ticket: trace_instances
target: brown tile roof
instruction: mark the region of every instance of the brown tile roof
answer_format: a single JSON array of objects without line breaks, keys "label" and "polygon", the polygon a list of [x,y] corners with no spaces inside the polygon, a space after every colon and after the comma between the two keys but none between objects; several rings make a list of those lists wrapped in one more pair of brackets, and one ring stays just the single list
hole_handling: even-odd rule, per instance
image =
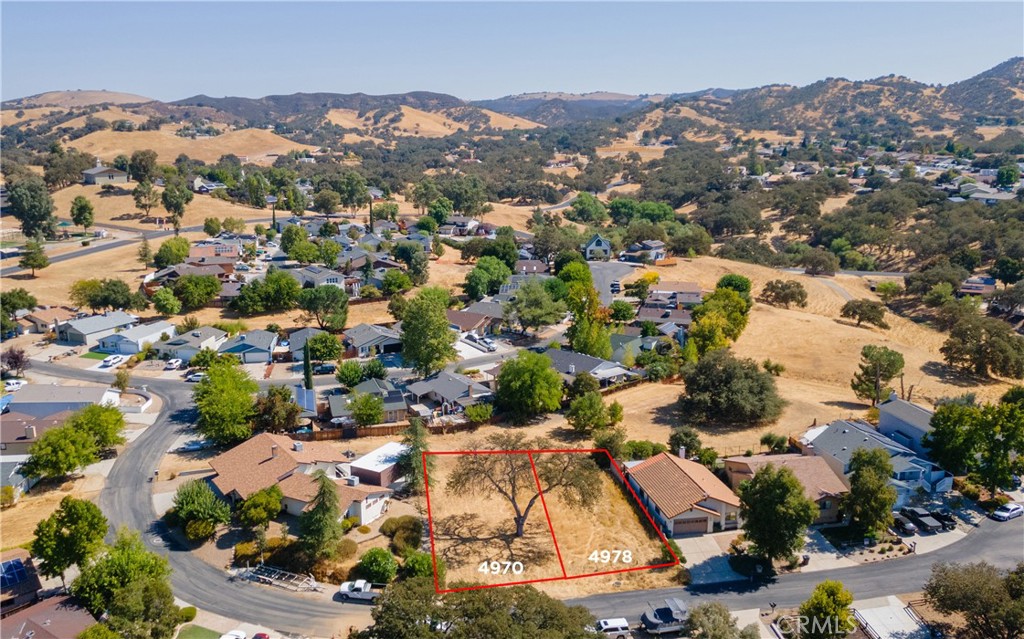
[{"label": "brown tile roof", "polygon": [[699,283],[690,281],[663,281],[650,286],[650,291],[655,292],[690,293],[701,293],[702,289]]},{"label": "brown tile roof", "polygon": [[25,316],[28,318],[32,318],[44,323],[53,324],[70,320],[76,317],[77,313],[74,311],[65,307],[51,307],[51,308],[35,310]]},{"label": "brown tile roof", "polygon": [[[296,473],[291,475],[278,484],[284,496],[303,502],[309,502],[316,495],[316,485],[311,475]],[[384,493],[391,494],[391,490],[377,486],[367,486],[360,484],[355,486],[351,486],[339,481],[335,481],[341,507],[344,512],[351,503],[363,501],[370,495]]]},{"label": "brown tile roof", "polygon": [[[0,443],[23,443],[34,442],[48,430],[59,427],[75,412],[69,410],[59,412],[43,417],[38,417],[14,411],[6,413],[0,421]],[[36,432],[35,438],[29,439],[26,434],[26,426],[35,426]]]},{"label": "brown tile roof", "polygon": [[490,318],[486,315],[472,312],[457,310],[447,310],[446,315],[449,323],[457,326],[463,331],[471,331],[487,323]]},{"label": "brown tile roof", "polygon": [[632,477],[666,517],[673,518],[696,507],[699,502],[709,498],[734,506],[739,506],[739,498],[703,465],[665,453],[661,453],[627,470],[627,474]]},{"label": "brown tile roof", "polygon": [[73,598],[64,596],[45,599],[4,618],[3,623],[4,628],[3,635],[4,639],[66,639],[77,636],[85,630],[98,622]]},{"label": "brown tile roof", "polygon": [[824,497],[841,495],[850,491],[845,483],[832,469],[822,457],[796,454],[782,454],[780,455],[758,455],[749,457],[743,456],[731,457],[724,460],[727,468],[735,467],[739,475],[751,476],[770,463],[776,467],[785,467],[790,469],[803,486],[807,497],[814,501]]},{"label": "brown tile roof", "polygon": [[[290,474],[301,465],[320,462],[335,463],[346,461],[345,457],[327,442],[297,442],[286,436],[263,433],[253,437],[210,461],[210,466],[218,473],[212,480],[216,487],[225,495],[235,492],[243,499],[260,490],[275,484]],[[272,448],[277,445],[277,457],[272,457]],[[302,451],[295,450],[295,443],[301,444]]]}]

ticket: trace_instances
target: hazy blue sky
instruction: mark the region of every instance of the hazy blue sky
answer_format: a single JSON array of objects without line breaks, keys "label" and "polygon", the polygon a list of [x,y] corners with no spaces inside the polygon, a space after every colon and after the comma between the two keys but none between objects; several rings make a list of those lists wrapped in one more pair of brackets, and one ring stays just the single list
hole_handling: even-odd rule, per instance
[{"label": "hazy blue sky", "polygon": [[10,99],[52,90],[107,88],[169,101],[197,94],[253,96],[299,92],[384,93],[429,90],[474,99],[545,90],[641,93],[681,92],[709,87],[741,88],[772,83],[806,84],[827,77],[865,79],[895,73],[925,82],[946,84],[969,77],[1024,51],[1024,3],[881,2],[841,3],[836,2],[598,3],[439,3],[129,2],[102,3],[4,2],[0,6],[2,29],[2,99]]}]

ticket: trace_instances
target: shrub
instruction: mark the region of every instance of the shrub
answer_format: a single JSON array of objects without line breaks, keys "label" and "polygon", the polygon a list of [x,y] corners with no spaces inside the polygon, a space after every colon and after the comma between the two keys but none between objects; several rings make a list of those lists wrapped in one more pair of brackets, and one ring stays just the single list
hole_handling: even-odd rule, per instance
[{"label": "shrub", "polygon": [[344,519],[341,523],[341,529],[343,534],[347,534],[353,526],[352,522],[348,519]]},{"label": "shrub", "polygon": [[672,555],[669,551],[669,548],[674,552],[679,561],[680,565],[685,564],[686,561],[678,545],[674,539],[666,538],[667,545],[668,547],[662,546],[662,562],[669,562],[673,561]]},{"label": "shrub", "polygon": [[981,494],[980,487],[970,483],[965,483],[960,489],[961,494],[968,499],[975,501],[979,501]]},{"label": "shrub", "polygon": [[358,544],[354,541],[350,539],[341,539],[338,545],[335,557],[338,560],[344,560],[354,556],[358,549]]},{"label": "shrub", "polygon": [[193,606],[188,606],[180,609],[179,614],[179,623],[186,623],[190,622],[194,620],[197,614],[197,609]]},{"label": "shrub", "polygon": [[370,581],[380,583],[387,583],[393,580],[397,573],[398,565],[394,556],[384,548],[373,548],[364,553],[356,567],[359,574]]},{"label": "shrub", "polygon": [[213,536],[216,528],[214,522],[207,520],[192,520],[187,523],[185,527],[185,535],[191,541],[202,541],[208,539]]},{"label": "shrub", "polygon": [[357,529],[359,533],[363,534],[367,534],[371,531],[370,527],[366,525],[362,525]]},{"label": "shrub", "polygon": [[480,424],[489,421],[493,414],[493,405],[486,403],[480,403],[466,407],[464,413],[469,422],[475,424]]},{"label": "shrub", "polygon": [[6,508],[14,504],[14,487],[9,485],[0,488],[0,507]]},{"label": "shrub", "polygon": [[420,547],[423,530],[423,523],[421,519],[414,516],[409,515],[395,518],[390,518],[383,522],[380,528],[381,533],[392,539],[391,548],[395,553],[404,556]]}]

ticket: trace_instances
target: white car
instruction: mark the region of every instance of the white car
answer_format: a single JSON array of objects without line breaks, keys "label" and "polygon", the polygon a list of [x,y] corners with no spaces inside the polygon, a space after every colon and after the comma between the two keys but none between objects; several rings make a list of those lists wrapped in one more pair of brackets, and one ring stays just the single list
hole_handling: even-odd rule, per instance
[{"label": "white car", "polygon": [[20,379],[13,379],[4,381],[4,390],[8,392],[15,392],[19,390],[26,385],[27,381]]},{"label": "white car", "polygon": [[598,633],[613,639],[631,639],[632,635],[628,622],[625,618],[614,618],[610,619],[603,619],[598,621],[592,629]]},{"label": "white car", "polygon": [[221,635],[219,639],[247,639],[247,633],[241,630],[233,630],[229,632]]},{"label": "white car", "polygon": [[112,367],[117,365],[123,362],[126,358],[121,355],[111,355],[107,357],[102,361],[102,367]]},{"label": "white car", "polygon": [[1024,515],[1024,506],[1014,503],[1008,503],[995,510],[991,515],[992,518],[1001,521],[1007,521]]},{"label": "white car", "polygon": [[165,370],[175,370],[179,368],[182,364],[182,359],[171,359],[167,361],[165,366]]},{"label": "white car", "polygon": [[206,373],[200,372],[196,372],[188,375],[185,379],[186,382],[195,383],[199,382],[206,378]]}]

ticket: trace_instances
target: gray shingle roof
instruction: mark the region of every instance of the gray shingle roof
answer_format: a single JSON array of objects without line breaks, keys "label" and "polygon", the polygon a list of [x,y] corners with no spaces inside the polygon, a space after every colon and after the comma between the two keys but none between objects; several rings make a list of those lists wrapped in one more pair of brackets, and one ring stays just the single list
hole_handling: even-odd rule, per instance
[{"label": "gray shingle roof", "polygon": [[892,398],[878,405],[879,411],[891,414],[895,418],[926,432],[931,430],[930,423],[933,413],[925,408],[898,398]]},{"label": "gray shingle roof", "polygon": [[397,340],[401,339],[401,335],[396,331],[383,326],[363,323],[353,327],[345,331],[345,341],[353,347],[358,349],[382,339],[392,339]]},{"label": "gray shingle roof", "polygon": [[462,375],[450,373],[443,371],[435,376],[412,384],[408,386],[409,393],[419,396],[425,395],[432,392],[448,401],[454,401],[468,396],[470,386],[472,386],[474,397],[491,394],[490,389]]},{"label": "gray shingle roof", "polygon": [[83,334],[88,335],[126,325],[135,323],[138,318],[121,311],[115,311],[102,315],[96,315],[76,320],[70,320],[67,325]]},{"label": "gray shingle roof", "polygon": [[263,330],[253,330],[239,335],[229,340],[222,345],[219,350],[221,352],[229,352],[233,350],[255,350],[272,351],[277,339],[277,334]]},{"label": "gray shingle roof", "polygon": [[288,349],[293,352],[304,350],[303,349],[308,339],[314,336],[326,332],[320,329],[311,327],[306,327],[292,333],[288,335],[289,344]]},{"label": "gray shingle roof", "polygon": [[208,326],[201,326],[195,330],[175,337],[161,344],[161,346],[177,347],[188,346],[193,346],[199,348],[203,342],[211,338],[219,339],[226,336],[226,332],[216,328]]},{"label": "gray shingle roof", "polygon": [[[844,468],[848,467],[854,451],[861,448],[869,450],[885,449],[890,455],[895,474],[911,468],[921,469],[923,464],[928,465],[923,460],[919,460],[912,450],[875,431],[871,425],[860,421],[837,420],[828,424],[824,430],[813,439],[812,443],[815,449],[824,451],[833,456],[843,464]],[[917,459],[921,464],[913,462]]]}]

